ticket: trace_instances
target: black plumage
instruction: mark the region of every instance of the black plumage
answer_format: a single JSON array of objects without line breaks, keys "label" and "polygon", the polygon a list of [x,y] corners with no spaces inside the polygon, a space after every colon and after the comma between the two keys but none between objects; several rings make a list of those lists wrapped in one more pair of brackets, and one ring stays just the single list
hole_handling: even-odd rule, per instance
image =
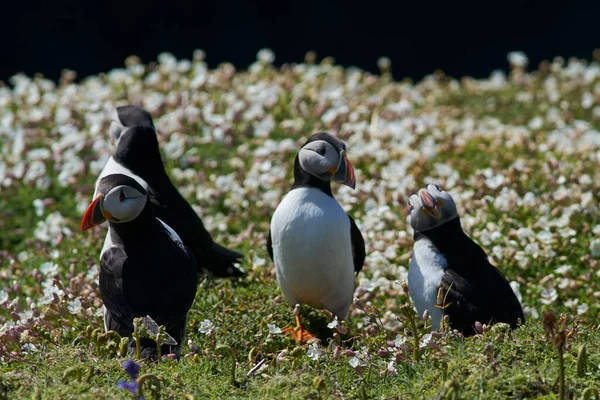
[{"label": "black plumage", "polygon": [[232,277],[246,275],[243,271],[238,268],[233,264],[241,261],[242,255],[215,243],[200,218],[175,187],[165,171],[158,144],[157,135],[150,114],[142,108],[130,105],[117,108],[118,118],[123,127],[117,138],[117,147],[113,157],[115,161],[125,167],[148,183],[148,194],[153,206],[156,216],[173,228],[194,254],[199,271],[204,269],[214,276],[219,277]]},{"label": "black plumage", "polygon": [[[146,201],[144,208],[139,215],[129,222],[114,222],[109,218],[110,229],[108,233],[110,244],[101,254],[99,283],[101,296],[105,306],[105,323],[108,330],[114,330],[122,336],[130,336],[133,332],[133,318],[149,316],[159,325],[164,325],[168,334],[179,343],[174,350],[165,345],[160,351],[164,354],[173,351],[179,356],[185,333],[187,314],[193,303],[197,289],[198,277],[194,257],[182,242],[175,239],[163,224],[157,220],[150,202]],[[98,192],[104,195],[119,185],[127,185],[145,194],[144,189],[132,178],[119,174],[106,176],[100,182]],[[144,339],[142,349],[142,357],[152,357],[156,352],[156,345],[152,340]],[[131,339],[129,347],[133,350],[135,343]]]},{"label": "black plumage", "polygon": [[441,286],[445,301],[449,306],[444,310],[444,314],[449,316],[450,325],[453,329],[457,329],[466,336],[476,334],[474,327],[476,321],[489,325],[500,321],[509,324],[512,328],[516,328],[518,320],[525,323],[525,319],[520,303],[505,277],[497,268],[490,263],[484,250],[465,234],[460,223],[461,218],[457,217],[439,226],[423,232],[415,232],[415,241],[422,237],[427,237],[445,258],[449,267],[445,270]]}]

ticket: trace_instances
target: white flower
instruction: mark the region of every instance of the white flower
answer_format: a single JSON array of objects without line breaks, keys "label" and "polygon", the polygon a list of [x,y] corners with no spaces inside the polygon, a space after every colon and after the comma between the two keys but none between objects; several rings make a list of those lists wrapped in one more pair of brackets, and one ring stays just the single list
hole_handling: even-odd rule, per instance
[{"label": "white flower", "polygon": [[21,351],[24,353],[26,353],[38,351],[37,347],[33,344],[31,343],[26,343],[21,347]]},{"label": "white flower", "polygon": [[58,264],[51,262],[46,262],[42,264],[41,264],[39,269],[41,273],[47,276],[53,276],[57,274],[58,272]]},{"label": "white flower", "polygon": [[391,60],[387,57],[380,57],[377,61],[377,67],[383,70],[389,70],[391,66]]},{"label": "white flower", "polygon": [[406,343],[407,339],[406,336],[403,336],[399,334],[398,333],[393,341],[396,347],[399,347],[405,343]]},{"label": "white flower", "polygon": [[253,258],[253,266],[256,267],[260,267],[265,266],[267,262],[265,258],[259,257],[259,256],[255,254]]},{"label": "white flower", "polygon": [[525,253],[532,255],[535,258],[537,258],[540,249],[538,244],[536,243],[530,243],[526,245],[524,249]]},{"label": "white flower", "polygon": [[355,368],[359,366],[360,364],[360,360],[355,356],[349,360],[349,363],[351,367]]},{"label": "white flower", "polygon": [[275,55],[272,50],[268,49],[262,49],[258,51],[257,56],[257,60],[265,64],[271,64],[273,63],[275,59]]},{"label": "white flower", "polygon": [[309,346],[309,348],[307,352],[307,356],[313,360],[318,360],[322,353],[322,351],[317,343],[314,343]]},{"label": "white flower", "polygon": [[397,371],[394,365],[395,365],[394,361],[389,361],[387,365],[387,371],[389,374],[393,374],[393,375],[397,373]]},{"label": "white flower", "polygon": [[66,225],[67,221],[60,212],[56,211],[47,216],[45,221],[38,221],[36,229],[34,232],[34,236],[40,240],[45,242],[49,242],[57,246],[62,240],[63,236],[71,236],[71,230]]},{"label": "white flower", "polygon": [[577,314],[580,315],[581,315],[587,312],[589,308],[589,306],[587,303],[583,303],[577,307]]},{"label": "white flower", "polygon": [[528,57],[523,52],[519,51],[515,51],[508,53],[507,57],[509,62],[512,66],[519,67],[524,67],[528,65]]},{"label": "white flower", "polygon": [[281,328],[280,328],[273,324],[267,324],[268,329],[270,334],[281,334],[282,332]]},{"label": "white flower", "polygon": [[331,329],[336,329],[339,324],[339,322],[337,316],[336,316],[333,321],[328,324],[327,327]]},{"label": "white flower", "polygon": [[77,298],[75,298],[75,299],[69,302],[67,306],[68,311],[72,314],[78,314],[82,309],[81,301]]},{"label": "white flower", "polygon": [[44,201],[40,199],[36,199],[33,201],[33,205],[35,210],[36,216],[40,217],[43,215],[45,207],[44,202]]},{"label": "white flower", "polygon": [[419,347],[422,348],[426,347],[428,344],[432,339],[432,334],[430,333],[426,334],[421,338],[420,344],[419,342]]},{"label": "white flower", "polygon": [[587,109],[591,107],[594,103],[594,99],[593,95],[589,92],[585,92],[582,96],[581,104],[584,109]]},{"label": "white flower", "polygon": [[572,268],[572,266],[570,265],[561,265],[555,269],[555,273],[559,274],[560,275],[567,275],[567,274]]},{"label": "white flower", "polygon": [[210,320],[206,319],[202,321],[199,329],[200,333],[208,335],[210,335],[214,328],[214,325]]},{"label": "white flower", "polygon": [[548,289],[549,288],[544,288],[541,294],[541,302],[546,305],[552,304],[554,301],[558,299],[558,294],[556,290],[557,289],[552,288]]},{"label": "white flower", "polygon": [[491,189],[496,189],[501,185],[503,184],[505,177],[501,174],[496,174],[486,179],[485,184]]},{"label": "white flower", "polygon": [[0,305],[4,304],[5,303],[9,300],[9,296],[8,295],[4,290],[0,290]]}]

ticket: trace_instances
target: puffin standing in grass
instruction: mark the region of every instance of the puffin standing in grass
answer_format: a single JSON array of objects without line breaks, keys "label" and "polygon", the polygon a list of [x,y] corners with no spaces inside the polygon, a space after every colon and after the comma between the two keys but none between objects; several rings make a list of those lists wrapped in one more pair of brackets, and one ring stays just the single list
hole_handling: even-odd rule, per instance
[{"label": "puffin standing in grass", "polygon": [[120,173],[132,177],[146,189],[156,216],[173,228],[194,254],[199,272],[204,268],[211,275],[217,277],[235,277],[242,276],[246,274],[234,264],[241,261],[242,255],[215,243],[199,217],[174,186],[165,171],[161,157],[155,128],[150,114],[141,107],[130,105],[117,108],[110,129],[111,140],[116,144],[115,153],[107,162],[96,183],[96,192],[100,180],[106,175]]},{"label": "puffin standing in grass", "polygon": [[[518,299],[507,281],[500,271],[490,263],[484,250],[463,232],[454,199],[435,184],[428,184],[410,196],[408,205],[411,225],[414,231],[414,247],[408,275],[408,285],[411,297],[417,310],[421,314],[427,309],[430,313],[433,329],[439,329],[443,315],[448,315],[450,328],[459,330],[465,336],[476,335],[475,323],[490,324],[501,322],[509,324],[513,328],[526,321]],[[438,291],[442,303],[438,303]]]},{"label": "puffin standing in grass", "polygon": [[[131,337],[133,332],[133,319],[137,317],[150,317],[156,324],[166,326],[166,331],[175,341],[175,350],[164,344],[161,348],[161,354],[174,353],[179,358],[185,332],[187,316],[195,297],[198,281],[197,269],[194,257],[174,231],[155,216],[146,191],[134,178],[121,174],[112,174],[104,177],[98,182],[97,195],[86,211],[81,223],[81,232],[108,221],[110,227],[100,257],[100,270],[99,283],[101,297],[104,303],[104,319],[106,331],[113,330],[125,337]],[[155,358],[157,354],[156,343],[147,338],[142,340],[142,358]],[[132,338],[129,343],[130,351],[135,350],[135,342]]]},{"label": "puffin standing in grass", "polygon": [[[341,321],[346,318],[351,304],[355,288],[355,275],[362,269],[365,257],[365,244],[361,233],[354,221],[343,209],[333,196],[330,183],[333,180],[355,189],[355,177],[353,167],[346,155],[346,145],[342,140],[328,133],[316,133],[300,149],[295,159],[294,172],[294,182],[291,190],[283,199],[272,216],[267,245],[268,252],[275,265],[277,279],[279,286],[290,305],[307,304],[315,308],[328,310]],[[290,333],[297,342],[305,342],[314,336],[303,328],[298,314],[295,328],[286,328],[285,332]]]}]

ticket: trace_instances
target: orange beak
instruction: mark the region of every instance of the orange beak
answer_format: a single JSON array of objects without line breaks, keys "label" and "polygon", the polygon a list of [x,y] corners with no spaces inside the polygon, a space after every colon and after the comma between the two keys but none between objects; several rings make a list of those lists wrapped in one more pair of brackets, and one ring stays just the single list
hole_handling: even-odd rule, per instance
[{"label": "orange beak", "polygon": [[102,223],[105,222],[106,218],[102,210],[101,203],[104,196],[100,193],[92,202],[88,207],[82,219],[80,229],[82,232]]},{"label": "orange beak", "polygon": [[355,189],[355,184],[356,184],[354,168],[348,159],[347,156],[344,155],[345,162],[346,166],[346,180],[342,183],[346,185],[354,189]]},{"label": "orange beak", "polygon": [[417,192],[422,201],[424,206],[421,211],[427,215],[439,219],[441,214],[439,207],[441,202],[436,201],[432,195],[425,189],[421,189]]}]

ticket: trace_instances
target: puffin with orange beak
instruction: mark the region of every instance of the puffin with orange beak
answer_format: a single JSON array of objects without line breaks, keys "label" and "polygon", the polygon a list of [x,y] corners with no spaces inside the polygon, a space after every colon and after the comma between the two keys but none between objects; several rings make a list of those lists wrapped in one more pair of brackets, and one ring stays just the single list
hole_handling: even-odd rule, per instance
[{"label": "puffin with orange beak", "polygon": [[[365,242],[354,220],[344,210],[332,195],[331,180],[355,189],[355,172],[346,154],[346,145],[342,140],[328,133],[316,133],[301,148],[296,156],[294,170],[294,182],[291,190],[283,199],[273,214],[266,248],[274,263],[279,286],[290,306],[306,304],[316,308],[328,310],[340,320],[345,319],[351,305],[355,288],[355,275],[362,269],[365,258]],[[286,332],[299,342],[306,342],[314,336],[303,328],[298,314],[295,328],[286,328]]]},{"label": "puffin with orange beak", "polygon": [[[105,331],[114,330],[122,336],[132,338],[134,317],[143,317],[145,326],[165,325],[168,342],[160,349],[163,354],[174,353],[179,357],[185,333],[187,314],[194,300],[198,282],[198,275],[194,257],[174,231],[167,225],[155,217],[152,205],[143,186],[134,178],[121,174],[109,174],[98,181],[97,194],[85,213],[81,223],[81,232],[108,221],[110,227],[100,257],[99,287],[104,306]],[[142,358],[154,358],[157,354],[156,343],[150,339],[142,339]],[[130,351],[135,351],[135,341],[130,338],[129,345]]]},{"label": "puffin with orange beak", "polygon": [[414,247],[408,275],[408,285],[411,299],[420,315],[427,309],[431,317],[431,323],[434,330],[439,329],[443,315],[448,315],[450,328],[459,330],[465,337],[476,334],[475,323],[490,324],[504,322],[514,328],[525,320],[520,303],[506,279],[498,269],[489,262],[486,253],[469,237],[463,232],[455,203],[451,195],[434,184],[428,184],[409,197],[408,207],[410,215],[410,223],[414,231]]},{"label": "puffin with orange beak", "polygon": [[96,183],[96,191],[100,180],[106,175],[118,173],[133,177],[147,192],[157,217],[174,229],[194,255],[199,273],[203,271],[214,277],[242,277],[246,273],[239,267],[242,255],[215,242],[205,227],[201,218],[173,184],[165,170],[160,151],[157,133],[151,115],[143,108],[132,105],[117,107],[112,117],[109,134],[116,147],[113,155],[109,158]]}]

